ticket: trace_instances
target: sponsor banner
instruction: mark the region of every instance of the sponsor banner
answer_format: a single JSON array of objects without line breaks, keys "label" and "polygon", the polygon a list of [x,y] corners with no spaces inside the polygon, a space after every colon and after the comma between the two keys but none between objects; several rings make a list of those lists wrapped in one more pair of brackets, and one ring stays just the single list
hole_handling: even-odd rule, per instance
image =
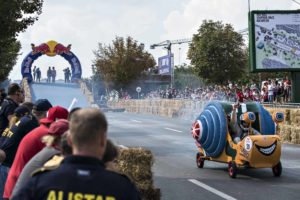
[{"label": "sponsor banner", "polygon": [[168,55],[161,57],[158,58],[158,64],[159,74],[162,75],[171,75],[173,66],[174,66],[174,61],[173,57],[174,58],[173,54],[169,55]]}]

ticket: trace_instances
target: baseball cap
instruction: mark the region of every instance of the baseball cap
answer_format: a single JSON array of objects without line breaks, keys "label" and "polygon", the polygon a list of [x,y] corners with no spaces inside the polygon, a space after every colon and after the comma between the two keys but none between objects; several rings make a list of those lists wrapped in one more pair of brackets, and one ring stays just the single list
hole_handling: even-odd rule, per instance
[{"label": "baseball cap", "polygon": [[49,135],[58,136],[60,136],[64,134],[69,128],[69,122],[65,119],[60,119],[60,120],[53,122],[50,126],[48,131]]},{"label": "baseball cap", "polygon": [[68,114],[69,114],[68,110],[60,106],[57,106],[50,108],[47,113],[47,117],[40,120],[40,123],[51,123],[59,119],[66,119],[68,118]]},{"label": "baseball cap", "polygon": [[19,118],[25,115],[30,113],[30,111],[26,106],[22,106],[22,105],[18,107],[14,110],[14,112],[15,116],[19,117]]},{"label": "baseball cap", "polygon": [[46,99],[38,99],[34,104],[33,109],[37,111],[48,111],[52,106],[50,102]]}]

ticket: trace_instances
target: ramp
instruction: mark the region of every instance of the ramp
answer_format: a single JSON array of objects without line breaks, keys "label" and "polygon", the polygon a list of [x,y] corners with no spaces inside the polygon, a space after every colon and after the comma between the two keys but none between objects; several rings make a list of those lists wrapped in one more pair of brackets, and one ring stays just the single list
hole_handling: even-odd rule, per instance
[{"label": "ramp", "polygon": [[41,98],[45,98],[49,100],[53,106],[59,105],[68,109],[74,98],[76,98],[76,101],[73,107],[80,107],[84,108],[86,107],[90,107],[90,106],[86,98],[80,89],[79,84],[73,83],[65,83],[62,81],[58,81],[55,83],[45,83],[47,82],[33,83],[31,84],[32,98],[33,102]]}]

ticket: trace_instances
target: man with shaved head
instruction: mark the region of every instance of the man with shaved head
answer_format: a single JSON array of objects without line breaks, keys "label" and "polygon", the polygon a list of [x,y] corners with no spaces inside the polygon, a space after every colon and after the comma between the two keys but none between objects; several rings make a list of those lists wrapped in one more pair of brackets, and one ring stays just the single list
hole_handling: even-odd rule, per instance
[{"label": "man with shaved head", "polygon": [[32,177],[28,184],[21,189],[12,199],[32,200],[51,199],[103,199],[118,200],[116,199],[133,200],[140,199],[139,195],[134,185],[126,176],[110,171],[106,170],[102,160],[105,151],[108,125],[106,118],[102,112],[98,109],[91,109],[81,109],[73,113],[70,119],[69,130],[70,134],[68,140],[72,147],[73,151],[73,155],[66,157],[58,168],[52,171],[42,172]]}]

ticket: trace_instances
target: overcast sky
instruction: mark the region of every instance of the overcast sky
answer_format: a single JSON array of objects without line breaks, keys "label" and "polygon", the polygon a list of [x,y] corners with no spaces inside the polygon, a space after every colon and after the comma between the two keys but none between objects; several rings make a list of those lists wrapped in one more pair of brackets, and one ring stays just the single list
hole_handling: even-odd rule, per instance
[{"label": "overcast sky", "polygon": [[[16,65],[10,75],[11,79],[21,79],[21,74],[20,67],[24,58],[31,50],[31,43],[38,45],[46,42],[50,40],[54,40],[66,46],[72,43],[72,52],[77,56],[81,63],[83,71],[83,77],[90,77],[92,61],[95,58],[93,52],[97,47],[97,43],[111,44],[111,41],[117,36],[125,37],[131,36],[139,42],[145,44],[145,49],[154,55],[155,59],[168,53],[165,50],[159,47],[154,50],[149,49],[150,45],[167,40],[173,40],[187,38],[191,38],[197,31],[203,20],[207,19],[218,20],[223,22],[232,24],[235,30],[240,30],[248,27],[248,21],[247,17],[248,7],[248,0],[63,0],[44,0],[43,11],[38,20],[23,33],[19,34],[19,39],[22,45],[21,54]],[[291,10],[300,8],[300,5],[290,0],[251,0],[250,5],[251,10]],[[70,66],[69,63],[60,56],[50,57],[44,55],[37,59],[33,64],[41,68],[42,74],[42,78],[46,76],[46,69],[50,66],[55,66],[57,69],[58,79],[63,77],[62,69]],[[189,62],[186,57],[188,44],[172,45],[175,65]]]}]

